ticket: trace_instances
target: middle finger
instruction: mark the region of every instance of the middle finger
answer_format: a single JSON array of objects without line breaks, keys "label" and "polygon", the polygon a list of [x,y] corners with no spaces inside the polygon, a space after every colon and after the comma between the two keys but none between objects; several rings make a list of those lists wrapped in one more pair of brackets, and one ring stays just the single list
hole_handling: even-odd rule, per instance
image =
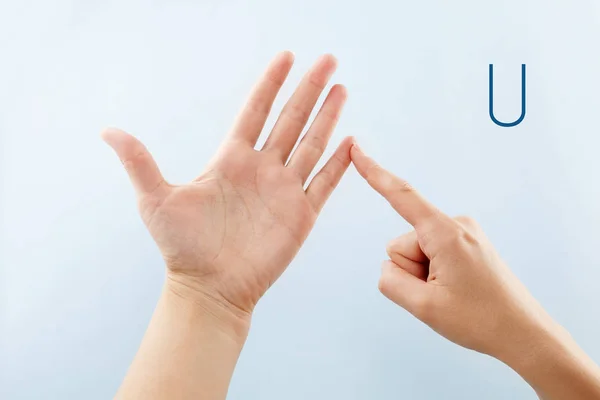
[{"label": "middle finger", "polygon": [[309,118],[312,111],[322,92],[336,68],[337,62],[335,58],[331,55],[324,55],[317,61],[304,77],[295,92],[285,106],[265,144],[262,150],[276,153],[279,157],[284,164],[291,152]]}]

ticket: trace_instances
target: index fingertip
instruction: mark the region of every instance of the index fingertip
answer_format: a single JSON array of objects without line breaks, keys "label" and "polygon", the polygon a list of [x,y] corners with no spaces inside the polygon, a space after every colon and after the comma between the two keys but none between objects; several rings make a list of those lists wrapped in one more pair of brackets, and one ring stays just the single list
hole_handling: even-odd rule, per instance
[{"label": "index fingertip", "polygon": [[366,174],[370,166],[376,163],[366,155],[354,139],[352,145],[350,153],[351,160],[355,166],[355,167],[362,177],[366,177]]},{"label": "index fingertip", "polygon": [[129,139],[130,135],[122,130],[117,128],[111,127],[106,127],[100,134],[101,139],[110,146],[114,148],[121,147],[123,142],[131,141]]}]

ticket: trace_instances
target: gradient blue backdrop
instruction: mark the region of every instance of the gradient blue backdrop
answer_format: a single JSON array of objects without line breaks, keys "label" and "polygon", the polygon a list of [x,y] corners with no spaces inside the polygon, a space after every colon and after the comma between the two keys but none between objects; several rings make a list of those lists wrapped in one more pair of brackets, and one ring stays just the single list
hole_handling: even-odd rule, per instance
[{"label": "gradient blue backdrop", "polygon": [[[324,51],[337,54],[341,65],[333,81],[346,84],[351,96],[327,154],[345,135],[355,135],[364,148],[385,166],[405,178],[448,214],[469,214],[478,219],[507,262],[555,318],[565,325],[593,359],[600,360],[600,290],[600,173],[598,117],[600,7],[597,1],[382,1],[319,0],[57,1],[3,1],[0,5],[0,281],[2,308],[0,397],[7,399],[108,399],[114,394],[139,344],[160,292],[164,272],[161,258],[137,215],[132,190],[119,162],[98,136],[103,126],[114,125],[134,133],[147,144],[171,182],[184,182],[196,176],[216,149],[255,80],[274,53],[288,48],[297,54],[297,64],[274,108],[278,111],[307,67]],[[534,399],[534,393],[509,368],[492,359],[453,345],[378,294],[377,282],[386,242],[409,228],[351,169],[336,191],[298,257],[260,303],[230,390],[230,399],[292,400],[317,399]],[[520,64],[528,66],[528,116],[520,126],[506,130],[493,124],[488,115],[488,63],[495,63],[497,118],[511,121],[519,116]]]}]

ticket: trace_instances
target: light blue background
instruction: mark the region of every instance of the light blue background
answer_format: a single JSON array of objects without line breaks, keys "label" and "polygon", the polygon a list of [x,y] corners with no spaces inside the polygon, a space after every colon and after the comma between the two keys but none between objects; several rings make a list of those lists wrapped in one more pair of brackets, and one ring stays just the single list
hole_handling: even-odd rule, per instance
[{"label": "light blue background", "polygon": [[[554,317],[563,323],[594,360],[600,360],[600,290],[600,172],[598,120],[600,6],[597,1],[351,1],[347,0],[271,1],[200,0],[194,1],[3,1],[0,5],[0,252],[2,303],[2,376],[0,397],[8,399],[108,399],[115,393],[145,331],[165,274],[159,254],[137,215],[133,194],[121,165],[97,134],[108,124],[126,129],[145,141],[171,182],[184,182],[196,176],[216,149],[254,81],[275,52],[288,48],[297,54],[297,63],[275,107],[278,111],[307,67],[323,52],[334,52],[341,64],[334,81],[346,84],[351,96],[327,154],[344,135],[355,135],[364,148],[386,167],[405,178],[450,215],[468,214],[478,219],[507,262]],[[330,201],[297,259],[260,303],[230,390],[230,399],[533,399],[535,394],[509,368],[490,358],[452,345],[378,293],[377,282],[386,242],[409,228],[351,169]],[[522,125],[508,130],[494,125],[488,117],[488,63],[495,63],[497,117],[510,122],[519,116],[520,63],[528,65],[528,115]]]}]

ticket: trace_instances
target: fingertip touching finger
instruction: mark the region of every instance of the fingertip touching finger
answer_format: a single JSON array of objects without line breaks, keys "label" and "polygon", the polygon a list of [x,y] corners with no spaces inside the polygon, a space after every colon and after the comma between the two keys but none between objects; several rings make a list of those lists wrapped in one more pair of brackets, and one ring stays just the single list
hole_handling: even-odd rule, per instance
[{"label": "fingertip touching finger", "polygon": [[388,200],[391,206],[410,224],[416,228],[433,217],[442,214],[438,209],[423,198],[409,183],[386,170],[365,154],[359,146],[355,143],[351,150],[351,159],[360,175],[367,181],[370,186]]}]

